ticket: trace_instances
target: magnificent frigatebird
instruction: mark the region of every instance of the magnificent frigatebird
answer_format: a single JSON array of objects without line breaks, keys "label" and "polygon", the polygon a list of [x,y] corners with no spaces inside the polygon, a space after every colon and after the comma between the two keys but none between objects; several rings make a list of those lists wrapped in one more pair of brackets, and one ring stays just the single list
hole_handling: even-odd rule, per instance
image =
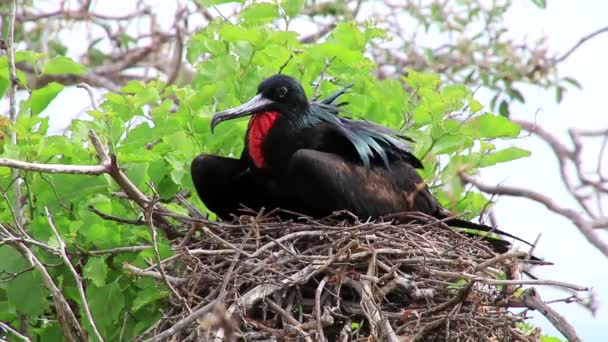
[{"label": "magnificent frigatebird", "polygon": [[219,112],[212,117],[211,130],[223,121],[251,115],[245,139],[245,146],[239,159],[203,154],[196,157],[191,164],[193,182],[199,196],[208,208],[225,220],[244,206],[255,210],[279,208],[317,218],[328,216],[334,212],[346,210],[361,218],[376,218],[391,214],[416,211],[440,219],[452,226],[484,231],[491,231],[520,240],[512,235],[490,227],[455,218],[447,219],[453,215],[440,205],[416,170],[424,167],[413,153],[410,144],[412,140],[398,132],[367,121],[354,120],[338,115],[345,108],[340,104],[333,104],[347,89],[342,90],[319,102],[309,102],[303,88],[297,80],[286,75],[278,74],[261,81],[256,95],[249,101],[239,106]]}]

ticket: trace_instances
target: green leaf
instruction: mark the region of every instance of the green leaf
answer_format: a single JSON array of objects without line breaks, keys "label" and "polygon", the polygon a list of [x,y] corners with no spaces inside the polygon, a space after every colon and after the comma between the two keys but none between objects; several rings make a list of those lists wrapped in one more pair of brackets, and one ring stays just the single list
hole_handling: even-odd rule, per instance
[{"label": "green leaf", "polygon": [[87,73],[88,69],[84,66],[80,64],[72,59],[68,57],[62,56],[58,56],[49,60],[44,67],[43,73],[49,75],[61,75],[70,74],[79,75]]},{"label": "green leaf", "polygon": [[509,118],[508,117],[510,116],[509,105],[507,101],[506,100],[502,100],[499,106],[499,113],[501,116]]},{"label": "green leaf", "polygon": [[451,135],[449,136],[444,136],[437,140],[433,146],[433,152],[437,154],[442,154],[465,150],[473,145],[473,141],[471,137],[459,135]]},{"label": "green leaf", "polygon": [[125,304],[124,294],[117,282],[113,282],[102,287],[98,287],[93,285],[87,287],[86,294],[92,314],[98,326],[102,331],[101,333],[106,336],[112,334],[116,326],[122,317],[121,313]]},{"label": "green leaf", "polygon": [[30,97],[32,113],[36,115],[40,114],[48,105],[64,88],[64,86],[56,82],[52,82],[41,88],[33,90]]},{"label": "green leaf", "polygon": [[545,9],[546,7],[546,0],[531,0],[533,4],[534,4],[538,7],[542,9]]},{"label": "green leaf", "polygon": [[295,17],[303,8],[305,4],[305,0],[285,0],[281,5],[285,12],[289,17]]},{"label": "green leaf", "polygon": [[519,135],[521,127],[504,116],[499,116],[487,113],[475,118],[468,123],[479,136],[485,138],[493,138],[504,137],[513,138]]},{"label": "green leaf", "polygon": [[475,113],[483,109],[483,105],[472,97],[470,97],[466,100],[468,101],[469,109],[471,113]]},{"label": "green leaf", "polygon": [[133,300],[132,309],[133,311],[137,311],[143,307],[169,295],[169,291],[165,290],[161,290],[157,288],[153,287],[148,287],[143,290],[138,292],[137,297]]},{"label": "green leaf", "polygon": [[575,87],[579,89],[582,89],[582,86],[579,81],[573,78],[569,77],[566,77],[562,80],[565,82],[570,84]]},{"label": "green leaf", "polygon": [[43,285],[38,273],[30,271],[22,274],[9,282],[7,289],[7,294],[9,301],[20,313],[28,315],[38,315],[43,313],[48,306],[49,302],[47,299],[47,292]]},{"label": "green leaf", "polygon": [[252,26],[264,24],[270,22],[278,17],[279,13],[278,8],[274,5],[266,3],[259,3],[250,6],[241,12],[240,17],[241,22],[245,26]]},{"label": "green leaf", "polygon": [[104,286],[109,269],[103,257],[94,257],[89,259],[83,271],[84,278],[92,281],[95,286],[100,287]]},{"label": "green leaf", "polygon": [[510,147],[505,149],[486,155],[482,158],[480,163],[480,167],[485,167],[521,158],[530,156],[531,152],[527,150],[516,147]]}]

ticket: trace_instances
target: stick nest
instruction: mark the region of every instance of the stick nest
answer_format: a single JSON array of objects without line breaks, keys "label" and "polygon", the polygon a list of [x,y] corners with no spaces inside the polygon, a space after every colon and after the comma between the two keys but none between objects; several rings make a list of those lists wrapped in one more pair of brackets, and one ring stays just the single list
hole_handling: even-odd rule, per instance
[{"label": "stick nest", "polygon": [[515,326],[525,318],[508,311],[505,304],[514,287],[496,284],[491,280],[511,278],[525,253],[496,254],[482,238],[466,236],[437,221],[424,224],[395,224],[378,222],[354,223],[334,218],[316,221],[283,222],[251,216],[243,216],[231,224],[212,222],[199,226],[201,235],[190,236],[188,246],[181,246],[176,257],[164,264],[165,273],[181,275],[169,279],[174,288],[171,307],[165,313],[165,317],[149,334],[153,336],[172,327],[178,330],[172,340],[237,341],[508,341],[526,339]]}]

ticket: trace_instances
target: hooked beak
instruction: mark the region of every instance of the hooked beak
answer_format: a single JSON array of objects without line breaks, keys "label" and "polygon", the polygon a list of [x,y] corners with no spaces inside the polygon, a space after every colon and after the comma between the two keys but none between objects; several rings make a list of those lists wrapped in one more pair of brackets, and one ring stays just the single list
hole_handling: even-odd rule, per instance
[{"label": "hooked beak", "polygon": [[212,119],[211,124],[211,132],[213,133],[215,126],[224,121],[246,116],[265,110],[268,106],[274,103],[273,101],[265,98],[260,94],[257,94],[251,99],[247,102],[239,106],[222,111],[215,114]]}]

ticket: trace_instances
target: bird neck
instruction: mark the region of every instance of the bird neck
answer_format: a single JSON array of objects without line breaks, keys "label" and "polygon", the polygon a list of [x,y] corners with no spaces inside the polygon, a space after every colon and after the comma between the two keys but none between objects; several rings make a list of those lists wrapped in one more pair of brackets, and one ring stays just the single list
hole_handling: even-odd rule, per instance
[{"label": "bird neck", "polygon": [[257,168],[264,168],[266,165],[266,159],[264,158],[263,147],[263,143],[276,121],[280,116],[280,112],[260,112],[253,115],[250,121],[247,136],[247,149],[252,161]]}]

